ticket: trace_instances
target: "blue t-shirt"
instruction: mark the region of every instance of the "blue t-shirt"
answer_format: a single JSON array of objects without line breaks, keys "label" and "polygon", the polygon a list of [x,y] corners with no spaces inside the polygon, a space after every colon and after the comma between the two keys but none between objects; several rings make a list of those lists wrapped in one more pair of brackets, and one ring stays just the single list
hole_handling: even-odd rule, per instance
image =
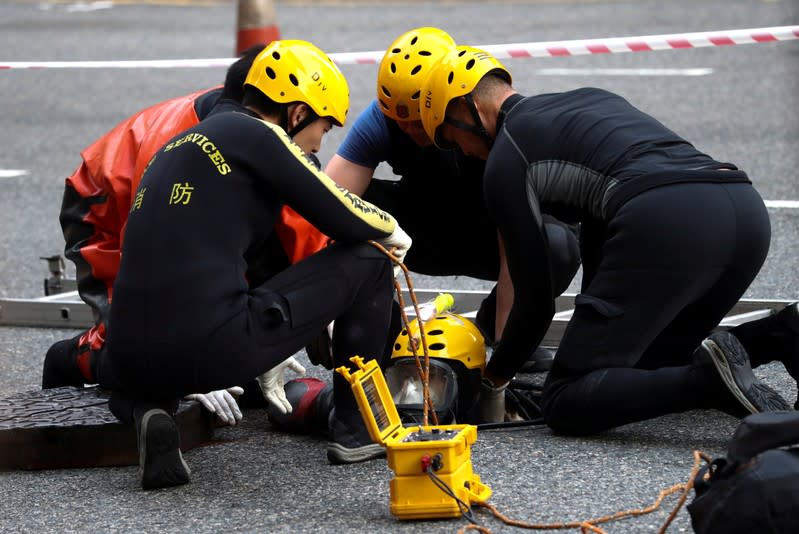
[{"label": "blue t-shirt", "polygon": [[391,146],[388,119],[379,108],[375,99],[357,118],[336,152],[341,157],[351,162],[365,167],[374,169],[381,163],[388,160]]}]

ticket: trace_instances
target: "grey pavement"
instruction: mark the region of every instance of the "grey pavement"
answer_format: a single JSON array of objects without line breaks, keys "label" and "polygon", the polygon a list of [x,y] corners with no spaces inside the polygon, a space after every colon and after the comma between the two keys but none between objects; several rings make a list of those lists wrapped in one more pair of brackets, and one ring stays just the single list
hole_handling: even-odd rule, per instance
[{"label": "grey pavement", "polygon": [[[219,430],[215,442],[186,454],[194,482],[186,487],[145,493],[137,488],[135,467],[0,473],[0,532],[29,532],[455,532],[466,525],[465,520],[399,522],[388,512],[390,471],[383,460],[348,466],[328,466],[323,441],[272,431],[262,411],[248,411],[241,426]],[[517,88],[524,94],[559,91],[588,84],[618,92],[718,159],[732,161],[748,172],[765,200],[799,200],[799,41],[713,48],[579,57],[507,60]],[[41,297],[45,266],[39,257],[61,252],[63,245],[58,219],[63,180],[79,163],[79,151],[124,118],[149,104],[222,82],[225,69],[68,69],[0,70],[0,169],[25,169],[25,176],[0,178],[0,297]],[[737,421],[716,411],[696,411],[629,425],[588,438],[563,438],[541,427],[480,433],[472,451],[474,470],[494,492],[490,501],[511,518],[534,523],[585,519],[649,504],[660,490],[686,479],[692,464],[692,450],[720,455]],[[460,43],[485,44],[643,35],[799,24],[799,2],[746,0],[435,2],[277,3],[278,23],[284,37],[309,39],[330,53],[382,49],[408,28],[430,24],[448,30]],[[236,29],[234,2],[191,5],[83,4],[92,9],[74,10],[72,4],[12,1],[0,3],[0,61],[152,59],[229,57],[233,53]],[[0,327],[0,393],[7,395],[38,388],[43,356],[52,342],[75,334],[71,330]],[[770,208],[773,231],[771,254],[746,297],[790,300],[799,298],[796,243],[799,232],[799,209]],[[713,72],[704,76],[620,76],[598,71],[591,75],[547,74],[548,69],[709,68]],[[353,117],[367,105],[374,92],[376,65],[349,65],[342,68],[350,81]],[[653,514],[606,525],[609,533],[657,532],[675,499]],[[462,277],[413,277],[416,288],[488,289],[488,283]],[[758,375],[793,401],[797,387],[778,363],[757,369]],[[329,134],[320,157],[325,163],[343,137],[346,127]],[[480,512],[479,521],[496,532],[517,532]],[[669,532],[691,531],[687,513],[683,509]],[[465,214],[453,207],[444,220],[454,229]]]}]

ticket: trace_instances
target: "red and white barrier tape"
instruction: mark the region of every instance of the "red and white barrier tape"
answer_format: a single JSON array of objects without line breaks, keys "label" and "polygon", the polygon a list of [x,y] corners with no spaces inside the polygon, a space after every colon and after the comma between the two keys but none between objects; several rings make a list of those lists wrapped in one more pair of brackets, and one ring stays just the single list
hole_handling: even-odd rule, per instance
[{"label": "red and white barrier tape", "polygon": [[534,57],[547,57],[648,51],[723,46],[791,40],[799,39],[799,26],[785,26],[761,28],[645,36],[532,43],[523,43],[483,46],[484,50],[499,58]]},{"label": "red and white barrier tape", "polygon": [[[476,46],[499,58],[553,57],[581,55],[711,47],[793,40],[799,39],[799,26],[788,26],[659,35],[579,40],[501,44]],[[236,58],[211,58],[207,59],[95,61],[52,61],[0,62],[0,69],[102,68],[165,68],[198,67],[225,67],[231,64]],[[337,64],[377,64],[384,54],[383,50],[329,54]]]}]

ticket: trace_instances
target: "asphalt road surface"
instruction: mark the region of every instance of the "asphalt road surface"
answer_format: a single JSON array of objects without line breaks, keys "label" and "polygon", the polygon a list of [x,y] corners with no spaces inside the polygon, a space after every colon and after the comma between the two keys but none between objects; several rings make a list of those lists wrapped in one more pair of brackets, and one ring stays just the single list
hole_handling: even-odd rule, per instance
[{"label": "asphalt road surface", "polygon": [[[217,431],[219,441],[185,455],[193,471],[192,485],[147,493],[138,490],[135,467],[0,473],[0,530],[7,532],[136,532],[456,532],[466,520],[400,522],[390,514],[388,488],[392,474],[383,460],[342,467],[327,464],[323,441],[273,432],[262,412],[250,411],[241,426]],[[732,161],[748,172],[765,200],[799,201],[799,41],[695,49],[591,56],[506,60],[518,90],[525,94],[559,91],[587,85],[600,86],[621,94],[718,159]],[[128,115],[152,103],[222,82],[224,67],[172,69],[74,69],[0,70],[0,297],[40,298],[46,265],[38,258],[63,251],[58,216],[64,179],[79,163],[79,151]],[[535,2],[290,2],[277,4],[278,23],[283,37],[309,39],[330,53],[384,49],[396,36],[413,27],[431,25],[447,29],[458,42],[476,45],[642,35],[793,25],[799,23],[799,3],[795,0],[547,1]],[[720,455],[737,421],[713,410],[657,418],[586,438],[561,438],[542,428],[481,432],[472,451],[474,469],[493,490],[491,502],[509,517],[534,523],[585,519],[649,504],[660,490],[687,479],[694,449]],[[235,47],[236,9],[235,2],[177,2],[172,5],[10,1],[0,4],[0,61],[33,61],[213,58],[232,56]],[[0,328],[0,390],[5,396],[39,387],[43,356],[52,342],[73,335],[75,331],[35,328]],[[797,300],[799,208],[773,206],[770,211],[774,235],[768,260],[746,297]],[[373,98],[376,65],[347,65],[342,68],[350,82],[353,118]],[[675,500],[656,513],[606,525],[608,532],[656,532]],[[416,288],[488,289],[487,283],[462,277],[435,278],[416,276]],[[778,363],[757,370],[759,376],[793,400],[797,387]],[[346,127],[327,136],[320,157],[325,163],[345,134]],[[452,231],[463,214],[453,205],[444,221],[430,231]],[[496,532],[517,532],[480,512],[479,521]],[[691,531],[687,513],[683,509],[669,531]]]}]

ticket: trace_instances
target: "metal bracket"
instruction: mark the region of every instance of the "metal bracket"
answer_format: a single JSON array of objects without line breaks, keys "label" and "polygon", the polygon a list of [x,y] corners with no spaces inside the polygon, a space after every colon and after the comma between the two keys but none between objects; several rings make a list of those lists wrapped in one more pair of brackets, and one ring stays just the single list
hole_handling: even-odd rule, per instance
[{"label": "metal bracket", "polygon": [[39,258],[45,260],[48,265],[49,277],[44,280],[44,292],[45,296],[76,290],[76,280],[66,277],[66,267],[64,258],[60,255],[47,256]]}]

